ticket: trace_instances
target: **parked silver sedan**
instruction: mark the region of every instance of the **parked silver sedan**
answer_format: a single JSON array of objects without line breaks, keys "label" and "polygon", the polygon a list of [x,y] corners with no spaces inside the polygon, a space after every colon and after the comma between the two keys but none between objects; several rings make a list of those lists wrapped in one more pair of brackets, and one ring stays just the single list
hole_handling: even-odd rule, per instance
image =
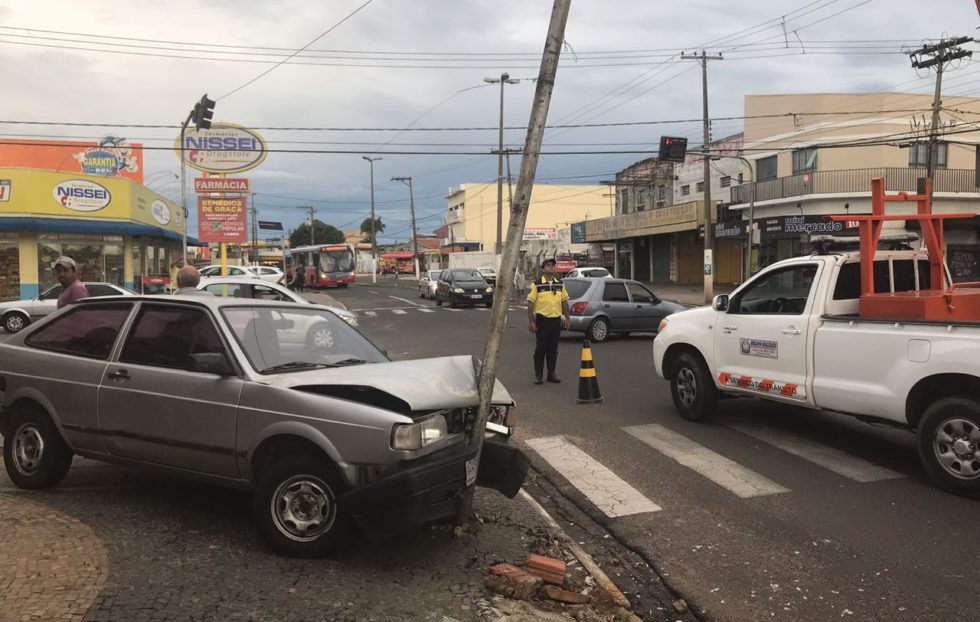
[{"label": "parked silver sedan", "polygon": [[[55,311],[57,307],[57,300],[63,289],[62,285],[58,284],[46,290],[36,297],[30,299],[15,301],[0,302],[0,323],[6,332],[15,333],[34,322]],[[126,295],[136,295],[132,291],[120,286],[109,283],[91,282],[85,284],[90,296],[95,297]]]},{"label": "parked silver sedan", "polygon": [[602,342],[615,333],[626,335],[632,332],[656,332],[662,319],[668,315],[685,309],[684,305],[659,299],[655,294],[639,282],[622,279],[596,277],[592,278],[566,278],[562,281],[569,295],[569,305],[571,313],[571,330],[585,333],[591,341]]},{"label": "parked silver sedan", "polygon": [[[61,482],[76,455],[133,465],[253,491],[255,523],[274,550],[293,556],[323,556],[345,541],[348,530],[355,525],[373,539],[381,539],[416,525],[454,516],[468,486],[477,483],[515,496],[530,466],[519,450],[500,442],[486,442],[478,469],[473,427],[478,402],[476,362],[470,355],[392,362],[368,340],[324,306],[204,296],[138,296],[84,300],[64,308],[0,344],[0,428],[4,436],[4,465],[12,482],[23,489],[42,489]],[[503,432],[513,400],[498,382],[493,397],[495,429]],[[298,326],[324,326],[330,337],[314,344],[283,337]]]}]

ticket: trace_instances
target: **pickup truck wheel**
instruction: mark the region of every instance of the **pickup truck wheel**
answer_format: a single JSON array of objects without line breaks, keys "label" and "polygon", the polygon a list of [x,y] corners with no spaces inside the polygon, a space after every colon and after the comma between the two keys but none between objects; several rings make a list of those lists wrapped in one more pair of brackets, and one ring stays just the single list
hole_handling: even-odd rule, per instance
[{"label": "pickup truck wheel", "polygon": [[980,401],[967,397],[948,397],[936,401],[927,408],[919,424],[917,439],[918,452],[924,468],[932,481],[947,491],[970,497],[980,497]]},{"label": "pickup truck wheel", "polygon": [[283,555],[308,558],[327,556],[343,542],[350,527],[350,520],[338,507],[336,499],[344,489],[339,479],[324,461],[313,456],[286,456],[275,462],[260,474],[253,501],[253,510],[258,528],[272,549]]},{"label": "pickup truck wheel", "polygon": [[683,418],[692,421],[702,421],[708,419],[714,412],[717,406],[718,392],[703,361],[697,356],[689,352],[684,352],[675,358],[671,367],[671,395],[676,408]]},{"label": "pickup truck wheel", "polygon": [[30,322],[27,316],[22,313],[16,312],[12,312],[4,316],[2,322],[4,329],[9,333],[14,333],[18,332],[27,326]]},{"label": "pickup truck wheel", "polygon": [[604,341],[609,337],[610,331],[610,324],[605,318],[599,317],[594,320],[589,327],[588,332],[591,341],[596,342],[600,342]]},{"label": "pickup truck wheel", "polygon": [[15,410],[8,421],[4,433],[4,462],[7,474],[13,483],[23,489],[36,490],[50,487],[59,483],[66,475],[71,465],[73,454],[55,426],[46,413],[36,406],[22,406]]}]

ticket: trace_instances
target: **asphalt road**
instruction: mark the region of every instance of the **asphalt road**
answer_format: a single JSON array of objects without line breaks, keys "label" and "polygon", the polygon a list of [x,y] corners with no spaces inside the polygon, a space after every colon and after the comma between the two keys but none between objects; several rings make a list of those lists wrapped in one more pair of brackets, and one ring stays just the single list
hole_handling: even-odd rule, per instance
[{"label": "asphalt road", "polygon": [[[512,305],[501,357],[500,378],[519,402],[519,435],[537,470],[571,503],[607,530],[605,534],[642,557],[707,620],[938,620],[971,618],[980,599],[980,571],[974,561],[980,538],[976,525],[978,502],[952,496],[932,487],[920,469],[910,433],[868,426],[846,418],[752,400],[725,400],[713,422],[698,424],[682,421],[674,412],[666,382],[655,377],[651,357],[653,335],[611,339],[592,348],[604,404],[575,405],[582,335],[563,336],[558,357],[562,384],[532,385],[532,341],[524,310]],[[366,284],[330,293],[358,314],[362,331],[396,359],[468,353],[481,357],[491,314],[481,309],[446,310],[418,297],[416,291]]]}]

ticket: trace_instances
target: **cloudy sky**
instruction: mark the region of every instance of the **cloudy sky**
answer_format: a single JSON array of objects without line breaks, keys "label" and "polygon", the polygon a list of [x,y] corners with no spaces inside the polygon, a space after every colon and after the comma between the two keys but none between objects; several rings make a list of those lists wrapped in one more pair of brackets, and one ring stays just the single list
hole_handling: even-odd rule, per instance
[{"label": "cloudy sky", "polygon": [[[388,227],[380,241],[405,240],[410,230],[407,186],[389,180],[394,176],[413,176],[420,233],[440,225],[447,188],[463,183],[495,181],[499,88],[482,80],[505,72],[523,81],[506,87],[506,125],[526,127],[552,2],[548,0],[277,0],[186,0],[150,1],[0,0],[1,137],[96,138],[110,132],[158,149],[145,152],[147,185],[179,200],[178,159],[171,150],[176,129],[127,126],[175,126],[204,92],[218,100],[215,118],[257,128],[275,150],[258,169],[248,172],[262,220],[280,220],[290,229],[303,222],[302,205],[315,205],[318,218],[340,228],[355,229],[370,210],[369,168],[362,155],[384,158],[375,164],[377,211]],[[742,130],[741,116],[745,94],[890,91],[932,93],[933,76],[917,76],[902,50],[945,35],[974,35],[980,22],[974,0],[940,0],[928,6],[917,0],[784,0],[728,1],[573,0],[548,125],[629,124],[616,126],[548,129],[537,175],[538,183],[595,183],[645,156],[663,134],[682,135],[700,143],[701,81],[697,63],[677,59],[680,51],[706,50],[724,55],[725,61],[708,63],[712,134],[716,139]],[[964,64],[944,79],[946,94],[980,95],[980,65]],[[506,146],[522,147],[525,131],[516,128],[505,133]],[[323,35],[283,65],[277,64]]]}]

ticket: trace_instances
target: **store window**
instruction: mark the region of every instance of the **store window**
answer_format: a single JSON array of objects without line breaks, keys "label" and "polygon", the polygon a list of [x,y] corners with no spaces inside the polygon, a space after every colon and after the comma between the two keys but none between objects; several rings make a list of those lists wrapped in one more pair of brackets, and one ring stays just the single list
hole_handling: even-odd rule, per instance
[{"label": "store window", "polygon": [[60,237],[55,235],[49,239],[41,240],[38,245],[38,271],[39,285],[42,290],[56,282],[53,267],[54,262],[61,256],[71,257],[78,267],[80,278],[83,282],[109,282],[120,286],[124,285],[124,249],[121,236],[91,236],[85,240],[75,236]]},{"label": "store window", "polygon": [[18,242],[15,238],[11,240],[0,239],[0,300],[20,300],[20,274]]}]

